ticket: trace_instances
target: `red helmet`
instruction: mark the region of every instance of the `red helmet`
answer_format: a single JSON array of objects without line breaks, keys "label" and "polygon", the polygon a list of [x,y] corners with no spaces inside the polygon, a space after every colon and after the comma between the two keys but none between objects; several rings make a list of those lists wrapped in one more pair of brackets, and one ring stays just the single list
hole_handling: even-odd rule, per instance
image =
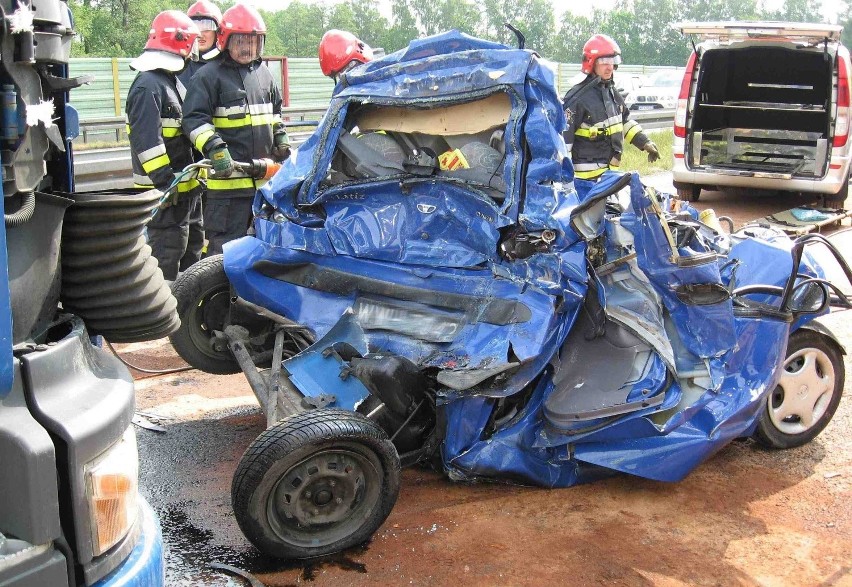
[{"label": "red helmet", "polygon": [[372,49],[349,32],[333,29],[326,32],[322,38],[318,49],[320,65],[324,75],[331,77],[336,76],[343,71],[351,62],[368,63],[373,57]]},{"label": "red helmet", "polygon": [[232,34],[236,34],[257,35],[262,36],[266,36],[266,26],[261,16],[255,8],[242,3],[238,3],[223,13],[217,40],[217,46],[221,52],[227,48],[228,41]]},{"label": "red helmet", "polygon": [[196,41],[200,33],[195,23],[185,14],[176,10],[167,10],[160,13],[153,19],[145,49],[171,53],[186,58],[191,57],[197,45]]},{"label": "red helmet", "polygon": [[214,21],[218,27],[222,20],[222,13],[218,6],[208,0],[198,0],[188,8],[187,15],[194,20],[201,20],[208,19]]},{"label": "red helmet", "polygon": [[613,58],[613,64],[616,66],[621,63],[621,52],[617,43],[610,37],[604,34],[595,34],[583,45],[583,58],[581,67],[581,71],[586,74],[593,73],[596,61],[600,58]]}]

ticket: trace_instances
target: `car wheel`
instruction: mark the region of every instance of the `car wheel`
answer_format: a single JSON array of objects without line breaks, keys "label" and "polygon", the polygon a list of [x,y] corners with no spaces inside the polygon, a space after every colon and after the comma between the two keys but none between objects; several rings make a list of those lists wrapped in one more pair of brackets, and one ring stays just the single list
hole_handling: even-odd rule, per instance
[{"label": "car wheel", "polygon": [[807,329],[801,329],[791,335],[788,345],[787,354],[777,386],[768,396],[766,405],[761,414],[755,436],[760,443],[770,448],[792,448],[806,444],[819,434],[831,420],[840,402],[845,380],[845,370],[841,351],[836,342],[827,336]]},{"label": "car wheel", "polygon": [[687,200],[691,202],[695,202],[699,201],[701,191],[701,187],[697,185],[686,185],[683,187],[677,187],[676,190],[678,197],[683,200]]},{"label": "car wheel", "polygon": [[240,371],[239,365],[229,349],[216,350],[213,346],[213,332],[223,330],[229,311],[230,297],[230,285],[224,270],[224,263],[222,255],[215,255],[201,260],[182,273],[173,285],[172,292],[178,302],[177,308],[181,321],[181,327],[170,336],[170,340],[177,353],[189,364],[202,371],[214,374],[232,374]]},{"label": "car wheel", "polygon": [[842,207],[843,204],[848,197],[850,178],[848,174],[839,191],[833,194],[826,194],[824,198],[826,206]]},{"label": "car wheel", "polygon": [[232,504],[237,522],[248,540],[263,553],[277,558],[308,558],[337,552],[367,541],[387,518],[397,499],[400,486],[400,461],[396,450],[386,434],[378,425],[357,413],[336,409],[317,409],[285,418],[261,434],[244,453],[234,475],[232,485]]}]

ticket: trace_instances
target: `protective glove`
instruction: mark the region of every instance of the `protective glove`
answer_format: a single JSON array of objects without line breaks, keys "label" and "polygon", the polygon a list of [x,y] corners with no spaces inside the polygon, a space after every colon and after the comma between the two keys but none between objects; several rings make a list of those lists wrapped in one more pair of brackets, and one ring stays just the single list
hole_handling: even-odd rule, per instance
[{"label": "protective glove", "polygon": [[282,126],[280,129],[276,129],[273,135],[273,141],[272,156],[278,161],[284,161],[289,157],[291,148],[289,138],[285,129]]},{"label": "protective glove", "polygon": [[235,166],[228,149],[226,145],[221,145],[216,147],[209,152],[209,157],[212,163],[213,169],[217,178],[227,178],[233,173]]},{"label": "protective glove", "polygon": [[643,149],[648,155],[647,159],[649,163],[653,163],[657,161],[660,157],[660,155],[657,147],[651,140],[644,145]]}]

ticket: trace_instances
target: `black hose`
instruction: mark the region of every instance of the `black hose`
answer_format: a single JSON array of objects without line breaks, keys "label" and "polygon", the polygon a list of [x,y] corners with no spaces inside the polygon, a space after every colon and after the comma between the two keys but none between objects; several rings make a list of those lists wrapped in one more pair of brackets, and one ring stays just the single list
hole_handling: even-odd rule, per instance
[{"label": "black hose", "polygon": [[143,373],[160,375],[165,374],[169,374],[194,370],[195,368],[191,366],[180,367],[162,370],[152,370],[139,367],[132,364],[121,357],[109,341],[105,340],[104,341],[111,351],[124,365],[130,368]]},{"label": "black hose", "polygon": [[[162,338],[177,329],[180,323],[176,310],[177,304],[144,236],[145,226],[150,220],[152,211],[158,208],[162,193],[155,189],[140,193],[126,193],[120,190],[74,194],[75,204],[69,210],[63,227],[62,254],[63,269],[61,299],[64,307],[78,315],[85,321],[90,332],[102,335],[112,342],[133,342]],[[142,372],[150,371],[127,365]]]},{"label": "black hose", "polygon": [[33,192],[22,192],[23,200],[20,209],[12,214],[4,214],[4,222],[6,227],[15,227],[20,226],[31,220],[35,211],[36,202],[35,193]]}]

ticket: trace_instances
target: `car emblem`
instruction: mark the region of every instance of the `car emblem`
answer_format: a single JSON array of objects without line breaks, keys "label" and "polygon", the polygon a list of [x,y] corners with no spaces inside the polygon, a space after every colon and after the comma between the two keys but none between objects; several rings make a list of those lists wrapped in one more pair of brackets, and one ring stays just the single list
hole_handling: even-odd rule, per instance
[{"label": "car emblem", "polygon": [[436,205],[426,204],[421,203],[416,205],[419,212],[426,214],[430,214],[436,210]]}]

